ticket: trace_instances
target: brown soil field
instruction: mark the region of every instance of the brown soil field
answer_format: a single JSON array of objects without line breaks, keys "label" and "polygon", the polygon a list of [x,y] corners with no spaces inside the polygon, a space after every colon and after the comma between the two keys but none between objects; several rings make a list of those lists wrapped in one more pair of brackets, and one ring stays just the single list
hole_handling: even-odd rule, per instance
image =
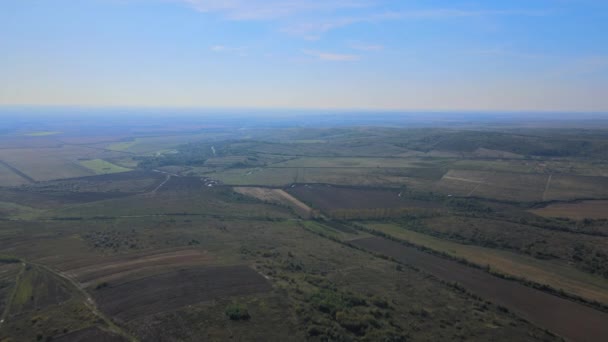
[{"label": "brown soil field", "polygon": [[433,189],[442,193],[460,196],[466,196],[490,198],[505,200],[528,201],[538,201],[542,200],[543,195],[549,175],[497,172],[462,170],[449,170],[440,181],[436,183]]},{"label": "brown soil field", "polygon": [[307,205],[283,190],[281,189],[258,188],[254,187],[235,187],[233,191],[244,195],[253,197],[266,202],[275,203],[289,206],[299,215],[304,218],[310,218],[313,214],[313,210]]},{"label": "brown soil field", "polygon": [[131,181],[141,179],[152,178],[159,179],[164,179],[164,175],[156,172],[143,171],[135,170],[137,171],[132,171],[91,176],[71,178],[65,181],[85,180],[83,181],[100,182],[123,181]]},{"label": "brown soil field", "polygon": [[330,211],[340,209],[367,209],[386,208],[393,209],[414,207],[424,209],[437,209],[442,207],[436,203],[421,201],[407,200],[399,197],[400,190],[368,189],[362,189],[330,186],[326,185],[298,185],[287,190],[288,192],[304,202],[310,203],[316,208],[326,211]]},{"label": "brown soil field", "polygon": [[531,212],[537,215],[545,217],[560,217],[578,220],[582,220],[586,218],[595,219],[608,219],[608,201],[596,200],[598,201],[583,201],[575,203],[561,203],[549,205],[543,208],[531,210]]},{"label": "brown soil field", "polygon": [[136,274],[145,274],[156,273],[160,270],[171,268],[208,264],[214,259],[208,253],[198,250],[177,250],[179,251],[162,252],[154,254],[130,256],[124,257],[115,257],[110,260],[99,262],[95,260],[88,260],[89,263],[85,266],[81,264],[76,267],[65,271],[65,274],[79,281],[85,287],[94,286],[102,282],[111,282],[118,279],[122,281]]},{"label": "brown soil field", "polygon": [[569,340],[576,341],[608,341],[608,314],[574,302],[551,295],[520,284],[493,276],[483,271],[466,266],[459,263],[423,252],[396,242],[377,237],[354,240],[349,242],[359,247],[394,258],[398,261],[415,266],[445,281],[458,283],[469,291],[506,308],[512,311],[521,317],[541,327],[549,330]]},{"label": "brown soil field", "polygon": [[128,340],[124,337],[101,329],[97,327],[91,327],[69,333],[58,337],[54,337],[52,341],[59,342],[128,342]]},{"label": "brown soil field", "polygon": [[265,278],[247,266],[225,266],[221,267],[199,267],[174,271],[117,284],[111,283],[106,287],[94,290],[92,292],[101,310],[114,318],[123,322],[127,322],[141,317],[177,309],[187,305],[191,305],[214,299],[265,292],[270,290],[271,286]]},{"label": "brown soil field", "polygon": [[158,173],[139,171],[74,178],[53,181],[49,181],[28,185],[24,188],[12,188],[0,189],[0,201],[19,204],[36,208],[55,208],[65,204],[93,202],[98,201],[129,196],[139,193],[151,191],[165,180],[165,176]]},{"label": "brown soil field", "polygon": [[17,169],[36,181],[45,181],[50,180],[89,176],[95,175],[95,173],[79,164],[79,160],[84,159],[103,159],[110,160],[113,158],[118,158],[125,155],[119,153],[106,151],[101,149],[82,146],[64,145],[64,146],[48,148],[28,148],[0,149],[0,159]]},{"label": "brown soil field", "polygon": [[4,190],[0,190],[0,201],[5,202],[14,203],[35,208],[57,208],[64,204],[81,203],[85,203],[117,198],[126,197],[134,194],[132,193],[108,192],[74,192],[68,191],[40,192],[36,192],[18,189],[8,189]]},{"label": "brown soil field", "polygon": [[478,148],[477,150],[473,152],[473,155],[477,157],[484,158],[494,158],[515,159],[521,159],[524,157],[521,155],[504,151],[488,149],[484,148]]},{"label": "brown soil field", "polygon": [[160,191],[166,192],[173,191],[199,191],[206,187],[202,180],[198,177],[183,177],[172,177],[161,187],[157,190]]},{"label": "brown soil field", "polygon": [[153,190],[162,182],[166,179],[165,175],[159,173],[142,171],[133,171],[129,172],[93,176],[82,177],[59,180],[42,182],[27,187],[34,192],[46,192],[50,193],[59,192],[79,192],[106,193],[110,192],[135,193],[148,192]]},{"label": "brown soil field", "polygon": [[608,198],[608,177],[595,177],[564,175],[553,175],[545,194],[545,200],[562,200],[585,199],[604,199]]}]

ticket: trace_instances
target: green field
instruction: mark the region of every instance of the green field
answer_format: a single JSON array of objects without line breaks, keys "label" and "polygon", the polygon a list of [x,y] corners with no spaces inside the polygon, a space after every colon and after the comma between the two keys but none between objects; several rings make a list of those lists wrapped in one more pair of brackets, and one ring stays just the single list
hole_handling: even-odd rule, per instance
[{"label": "green field", "polygon": [[101,159],[94,159],[92,160],[79,161],[81,165],[91,170],[97,174],[107,174],[124,172],[131,171],[130,169],[116,165]]}]

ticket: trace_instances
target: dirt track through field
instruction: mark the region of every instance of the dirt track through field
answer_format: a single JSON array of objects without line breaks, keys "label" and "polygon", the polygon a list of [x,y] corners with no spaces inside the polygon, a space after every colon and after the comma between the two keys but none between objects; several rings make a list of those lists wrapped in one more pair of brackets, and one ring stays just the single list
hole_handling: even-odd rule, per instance
[{"label": "dirt track through field", "polygon": [[446,259],[379,237],[372,237],[350,241],[353,245],[394,258],[398,261],[415,266],[439,278],[449,282],[457,282],[469,291],[506,308],[523,318],[537,325],[561,336],[570,341],[608,341],[608,314],[574,302],[528,287],[516,282],[502,279],[491,275],[481,270],[475,269],[450,260]]},{"label": "dirt track through field", "polygon": [[31,183],[36,183],[36,180],[24,173],[18,169],[9,164],[2,160],[0,160],[0,164],[4,165],[5,167],[9,169],[16,174],[26,180]]},{"label": "dirt track through field", "polygon": [[544,201],[546,200],[546,196],[547,192],[549,189],[552,178],[552,174],[548,176],[547,182],[542,196],[542,200]]},{"label": "dirt track through field", "polygon": [[254,197],[263,201],[275,202],[290,205],[297,213],[303,217],[308,218],[310,217],[313,210],[307,205],[283,190],[281,189],[274,189],[251,187],[234,187],[234,191],[244,195]]}]

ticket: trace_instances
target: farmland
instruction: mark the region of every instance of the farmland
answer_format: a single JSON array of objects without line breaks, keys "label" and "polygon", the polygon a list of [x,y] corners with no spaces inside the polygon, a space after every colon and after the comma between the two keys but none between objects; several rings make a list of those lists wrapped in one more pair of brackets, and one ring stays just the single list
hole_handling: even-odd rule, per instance
[{"label": "farmland", "polygon": [[116,173],[130,171],[129,169],[113,164],[101,159],[94,159],[88,160],[80,161],[80,164],[96,173],[97,174],[101,174]]},{"label": "farmland", "polygon": [[[605,207],[608,191],[605,150],[608,134],[597,127],[580,138],[576,130],[462,125],[468,129],[433,127],[330,127],[233,121],[202,122],[182,117],[175,120],[111,126],[96,122],[76,130],[70,124],[48,123],[43,127],[16,127],[13,133],[0,137],[0,335],[0,340],[107,341],[293,340],[324,341],[486,340],[505,341],[604,341],[608,335],[608,227]],[[23,132],[63,132],[55,135],[26,136]]]},{"label": "farmland", "polygon": [[543,208],[531,210],[532,212],[540,216],[553,217],[563,217],[578,220],[584,220],[585,218],[596,219],[608,219],[608,201],[584,201],[573,203],[568,203],[552,204]]},{"label": "farmland", "polygon": [[595,277],[572,267],[567,263],[554,260],[542,260],[508,251],[488,248],[465,244],[461,244],[444,240],[393,225],[380,223],[366,225],[370,228],[417,246],[421,246],[440,253],[445,253],[456,259],[463,259],[482,268],[486,267],[495,272],[532,281],[539,284],[544,284],[593,301],[608,303],[608,281],[600,277]]}]

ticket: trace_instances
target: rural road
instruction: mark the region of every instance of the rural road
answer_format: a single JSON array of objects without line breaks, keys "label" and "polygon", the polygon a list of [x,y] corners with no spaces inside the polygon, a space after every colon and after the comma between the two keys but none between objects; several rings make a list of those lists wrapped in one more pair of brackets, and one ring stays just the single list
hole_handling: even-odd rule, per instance
[{"label": "rural road", "polygon": [[53,274],[58,277],[65,280],[81,294],[84,298],[84,303],[91,312],[107,325],[110,330],[111,331],[120,335],[124,337],[128,340],[134,342],[139,341],[133,336],[125,330],[118,326],[107,316],[99,309],[95,301],[91,295],[82,287],[78,281],[67,275],[61,272],[55,270],[45,265],[41,264],[33,263],[29,263],[41,268],[48,272]]},{"label": "rural road", "polygon": [[399,261],[419,268],[443,280],[450,282],[457,282],[469,291],[476,294],[485,299],[509,309],[512,312],[538,326],[546,329],[570,341],[601,342],[608,341],[608,314],[584,305],[549,294],[523,285],[514,281],[502,279],[477,269],[466,266],[457,262],[439,257],[393,241],[378,237],[372,237],[350,241],[350,243],[363,249],[391,257]]}]

